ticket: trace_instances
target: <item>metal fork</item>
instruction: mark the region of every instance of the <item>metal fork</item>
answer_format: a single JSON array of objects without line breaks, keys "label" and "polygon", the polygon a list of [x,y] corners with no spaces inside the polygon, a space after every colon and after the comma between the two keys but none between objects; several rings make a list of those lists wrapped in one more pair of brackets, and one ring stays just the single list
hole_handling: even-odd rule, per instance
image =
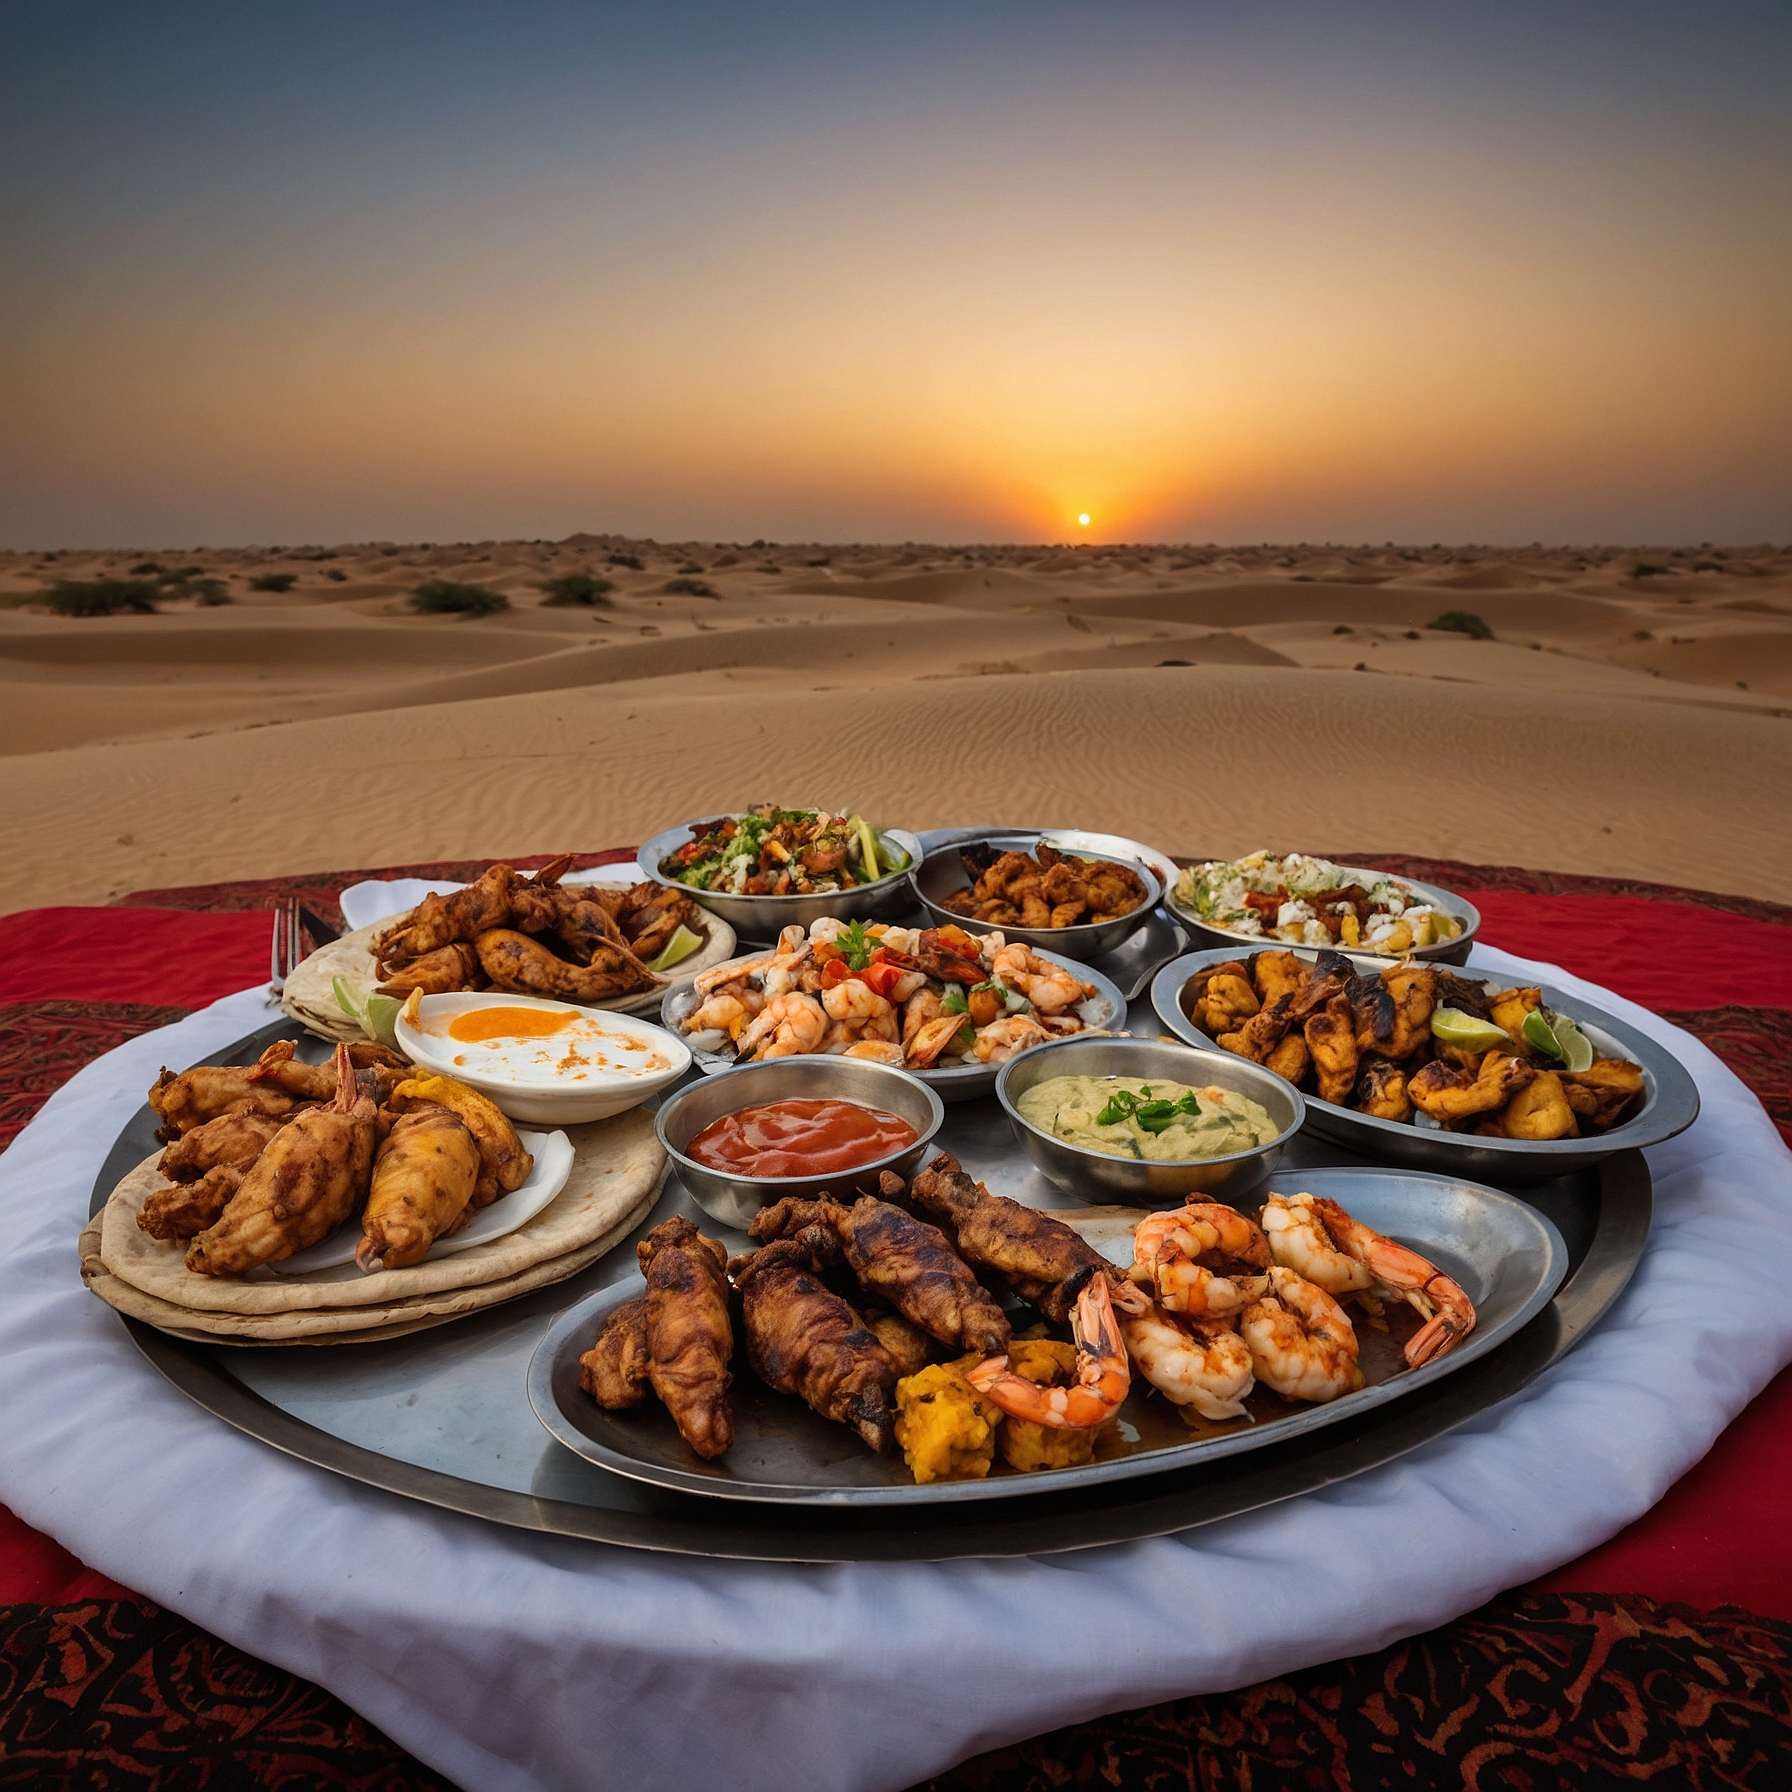
[{"label": "metal fork", "polygon": [[268,995],[270,1005],[279,1006],[286,977],[306,955],[304,938],[296,899],[288,898],[274,904],[270,980]]}]

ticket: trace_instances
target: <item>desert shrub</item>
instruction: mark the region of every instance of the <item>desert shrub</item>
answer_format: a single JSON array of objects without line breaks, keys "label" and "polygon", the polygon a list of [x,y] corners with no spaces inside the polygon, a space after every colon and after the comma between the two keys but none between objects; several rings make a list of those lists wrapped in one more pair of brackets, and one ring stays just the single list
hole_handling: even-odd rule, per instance
[{"label": "desert shrub", "polygon": [[759,565],[755,570],[764,574],[781,574],[781,566],[767,562]]},{"label": "desert shrub", "polygon": [[250,582],[250,590],[261,592],[284,593],[291,591],[297,583],[297,574],[282,572],[274,572],[256,576]]},{"label": "desert shrub", "polygon": [[644,565],[640,558],[630,554],[613,552],[607,556],[607,565],[627,568],[638,572],[644,570]]},{"label": "desert shrub", "polygon": [[1673,570],[1666,566],[1647,563],[1639,563],[1632,570],[1631,575],[1634,580],[1652,576],[1661,576],[1669,573]]},{"label": "desert shrub", "polygon": [[334,582],[347,582],[348,574],[337,568],[327,568],[323,576]]},{"label": "desert shrub", "polygon": [[427,581],[416,587],[409,600],[413,608],[423,613],[445,613],[477,617],[509,608],[508,597],[486,586],[437,579]]},{"label": "desert shrub", "polygon": [[380,548],[380,552],[383,556],[390,557],[396,557],[400,551],[399,547],[392,545],[387,545]]},{"label": "desert shrub", "polygon": [[1477,639],[1488,640],[1494,638],[1494,632],[1481,616],[1476,613],[1450,609],[1426,625],[1428,630],[1459,633]]},{"label": "desert shrub", "polygon": [[116,614],[120,612],[155,613],[156,601],[164,589],[157,580],[139,578],[103,578],[89,581],[59,580],[44,593],[42,601],[59,614],[71,616],[95,616]]},{"label": "desert shrub", "polygon": [[538,587],[544,594],[544,605],[554,607],[589,606],[612,607],[608,593],[615,589],[613,581],[584,572],[561,575],[541,583]]},{"label": "desert shrub", "polygon": [[153,560],[145,560],[133,565],[130,569],[131,576],[160,576],[164,574],[165,570],[159,563]]},{"label": "desert shrub", "polygon": [[1651,631],[1647,629],[1640,629],[1634,632],[1633,639],[1639,642],[1647,642],[1654,639]]},{"label": "desert shrub", "polygon": [[700,574],[706,570],[703,565],[693,560],[688,560],[679,566],[678,573],[688,575]]},{"label": "desert shrub", "polygon": [[694,597],[715,598],[720,595],[702,580],[688,577],[676,577],[667,581],[663,588],[664,593],[670,595],[685,595]]},{"label": "desert shrub", "polygon": [[1351,635],[1353,631],[1349,624],[1339,624],[1333,627],[1333,635]]}]

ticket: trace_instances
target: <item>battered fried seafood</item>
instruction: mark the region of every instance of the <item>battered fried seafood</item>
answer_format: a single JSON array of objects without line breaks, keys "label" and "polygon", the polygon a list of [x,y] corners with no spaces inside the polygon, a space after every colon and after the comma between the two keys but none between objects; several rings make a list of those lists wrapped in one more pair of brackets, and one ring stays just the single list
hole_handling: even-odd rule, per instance
[{"label": "battered fried seafood", "polygon": [[506,991],[593,1002],[611,1001],[657,987],[660,980],[648,966],[685,926],[700,938],[704,927],[695,904],[683,893],[646,881],[630,886],[560,883],[572,860],[562,856],[526,879],[506,864],[492,865],[464,890],[431,896],[374,937],[373,949],[381,969],[380,993],[401,996],[483,989],[489,984]]},{"label": "battered fried seafood", "polygon": [[985,1356],[1005,1350],[1011,1327],[997,1302],[980,1284],[940,1231],[892,1204],[866,1195],[849,1208],[825,1195],[819,1201],[788,1197],[757,1214],[750,1228],[752,1237],[763,1240],[801,1236],[807,1243],[815,1230],[837,1245],[864,1293],[883,1299],[907,1320],[944,1345]]},{"label": "battered fried seafood", "polygon": [[[733,1345],[725,1251],[719,1241],[705,1238],[687,1218],[675,1217],[659,1224],[636,1248],[646,1280],[645,1333],[648,1384],[669,1411],[686,1443],[701,1457],[712,1460],[726,1453],[733,1441],[732,1415],[727,1401]],[[617,1366],[616,1378],[600,1383],[608,1393],[632,1386],[633,1347],[620,1337],[608,1347]],[[596,1384],[592,1390],[601,1403],[608,1403]]]},{"label": "battered fried seafood", "polygon": [[1114,920],[1141,907],[1149,897],[1148,887],[1136,871],[1115,862],[1070,856],[1042,840],[1031,854],[1019,851],[999,852],[989,845],[965,845],[958,852],[972,885],[945,898],[940,906],[990,925],[1051,929]]},{"label": "battered fried seafood", "polygon": [[[318,1066],[297,1060],[295,1041],[279,1040],[268,1046],[249,1074],[252,1085],[267,1085],[310,1101],[326,1101],[337,1094],[337,1071],[335,1060]],[[360,1089],[382,1104],[411,1071],[408,1061],[384,1045],[358,1040],[347,1047]]]},{"label": "battered fried seafood", "polygon": [[389,1110],[400,1115],[419,1105],[437,1105],[456,1113],[477,1143],[481,1166],[469,1201],[474,1212],[521,1186],[533,1169],[533,1157],[523,1146],[511,1122],[487,1096],[453,1079],[439,1074],[414,1073],[393,1090],[387,1102]]},{"label": "battered fried seafood", "polygon": [[291,1116],[271,1116],[250,1108],[240,1112],[232,1110],[193,1128],[168,1145],[158,1162],[157,1171],[168,1181],[179,1183],[199,1180],[217,1166],[238,1164],[254,1160]]},{"label": "battered fried seafood", "polygon": [[356,1264],[366,1273],[405,1267],[422,1261],[436,1240],[460,1229],[472,1216],[470,1201],[481,1170],[481,1150],[471,1131],[449,1107],[421,1103],[398,1117],[374,1161],[370,1190],[362,1221],[364,1234],[355,1251]]},{"label": "battered fried seafood", "polygon": [[[1288,950],[1271,950],[1205,967],[1191,978],[1182,995],[1183,1010],[1224,1049],[1259,1062],[1325,1101],[1382,1119],[1410,1123],[1418,1113],[1446,1129],[1532,1141],[1594,1135],[1622,1124],[1639,1108],[1646,1092],[1641,1068],[1625,1059],[1598,1057],[1572,1022],[1543,1010],[1538,988],[1500,988],[1427,963],[1402,962],[1365,976],[1340,952],[1321,949],[1310,962]],[[1568,1068],[1570,1049],[1586,1069]]]},{"label": "battered fried seafood", "polygon": [[276,1087],[252,1081],[252,1066],[200,1066],[177,1075],[164,1068],[148,1095],[149,1106],[162,1118],[156,1137],[167,1143],[224,1114],[251,1112],[278,1118],[289,1117],[307,1103]]},{"label": "battered fried seafood", "polygon": [[354,1212],[368,1185],[376,1136],[376,1108],[372,1099],[358,1091],[348,1046],[338,1046],[335,1058],[337,1093],[329,1103],[307,1109],[278,1132],[255,1161],[216,1223],[193,1239],[185,1257],[188,1270],[212,1276],[240,1275],[262,1264],[283,1260],[323,1239]]},{"label": "battered fried seafood", "polygon": [[999,1427],[1005,1429],[1000,1408],[972,1387],[961,1364],[930,1365],[898,1382],[896,1392],[898,1413],[894,1435],[916,1484],[927,1484],[944,1480],[986,1478],[992,1466]]},{"label": "battered fried seafood", "polygon": [[775,1390],[796,1394],[824,1417],[852,1427],[874,1451],[889,1455],[896,1439],[890,1401],[897,1369],[858,1313],[820,1279],[809,1251],[798,1241],[781,1239],[736,1263],[736,1286],[741,1294],[748,1360],[758,1377]]},{"label": "battered fried seafood", "polygon": [[255,1161],[253,1155],[235,1163],[215,1165],[196,1181],[177,1183],[149,1193],[138,1213],[138,1226],[145,1234],[163,1241],[194,1237],[216,1224]]}]

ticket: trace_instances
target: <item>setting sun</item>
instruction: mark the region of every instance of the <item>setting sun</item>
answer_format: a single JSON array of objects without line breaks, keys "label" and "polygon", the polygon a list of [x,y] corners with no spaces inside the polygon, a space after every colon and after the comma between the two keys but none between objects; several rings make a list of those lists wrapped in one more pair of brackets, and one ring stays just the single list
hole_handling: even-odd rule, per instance
[{"label": "setting sun", "polygon": [[1091,518],[1088,512],[1079,513],[1077,520],[1080,526],[1086,527],[1090,525]]}]

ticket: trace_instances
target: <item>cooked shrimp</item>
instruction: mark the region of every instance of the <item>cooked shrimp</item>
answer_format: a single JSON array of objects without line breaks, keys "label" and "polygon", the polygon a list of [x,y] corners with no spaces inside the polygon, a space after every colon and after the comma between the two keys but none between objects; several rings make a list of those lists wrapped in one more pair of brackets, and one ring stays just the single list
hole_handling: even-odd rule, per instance
[{"label": "cooked shrimp", "polygon": [[903,1004],[901,1035],[905,1049],[909,1046],[925,1024],[942,1013],[942,999],[939,993],[931,988],[924,987],[908,997]]},{"label": "cooked shrimp", "polygon": [[716,966],[697,974],[691,986],[698,997],[705,997],[719,990],[738,984],[744,986],[771,967],[775,959],[775,953],[735,963]]},{"label": "cooked shrimp", "polygon": [[1324,1403],[1361,1388],[1365,1383],[1357,1364],[1358,1344],[1352,1325],[1341,1307],[1325,1291],[1279,1264],[1270,1270],[1271,1294],[1248,1308],[1239,1317],[1239,1332],[1250,1350],[1256,1376],[1283,1397]]},{"label": "cooked shrimp", "polygon": [[1366,1269],[1372,1278],[1371,1292],[1384,1298],[1405,1300],[1428,1321],[1407,1343],[1404,1354],[1409,1365],[1416,1367],[1448,1352],[1476,1323],[1475,1308],[1464,1290],[1433,1264],[1415,1252],[1354,1219],[1333,1200],[1310,1197],[1310,1207],[1337,1248]]},{"label": "cooked shrimp", "polygon": [[752,1058],[768,1059],[814,1052],[819,1047],[827,1028],[827,1016],[813,996],[791,991],[771,999],[742,1033],[738,1042],[738,1058],[742,1063]]},{"label": "cooked shrimp", "polygon": [[1178,1407],[1191,1406],[1204,1417],[1217,1421],[1247,1416],[1243,1402],[1254,1386],[1253,1358],[1249,1346],[1227,1323],[1196,1323],[1180,1321],[1155,1307],[1145,1316],[1122,1315],[1118,1323],[1133,1362],[1146,1380]]},{"label": "cooked shrimp", "polygon": [[1046,960],[1024,943],[1005,945],[994,954],[991,969],[993,978],[1023,994],[1036,1008],[1046,1013],[1055,1013],[1074,1006],[1095,993],[1094,986],[1086,984],[1065,968]]},{"label": "cooked shrimp", "polygon": [[1265,1275],[1240,1273],[1269,1267],[1269,1244],[1259,1226],[1227,1205],[1190,1201],[1181,1209],[1151,1215],[1135,1229],[1132,1279],[1154,1290],[1164,1310],[1194,1319],[1228,1317],[1265,1295],[1269,1287]]},{"label": "cooked shrimp", "polygon": [[763,1004],[763,997],[748,986],[737,992],[722,991],[712,995],[687,1016],[683,1024],[685,1032],[694,1032],[715,1030],[737,1035]]},{"label": "cooked shrimp", "polygon": [[826,1013],[835,1022],[844,1024],[854,1035],[855,1039],[873,1039],[897,1042],[900,1037],[900,1029],[894,1005],[855,977],[823,989],[820,1000]]},{"label": "cooked shrimp", "polygon": [[864,1059],[885,1064],[897,1068],[903,1068],[905,1060],[902,1047],[896,1043],[880,1040],[863,1040],[848,1047],[843,1055],[850,1058]]},{"label": "cooked shrimp", "polygon": [[966,1023],[964,1014],[940,1013],[920,1026],[904,1048],[907,1067],[914,1069],[930,1068],[959,1035]]},{"label": "cooked shrimp", "polygon": [[1051,1035],[1028,1015],[1013,1015],[999,1018],[977,1030],[975,1052],[978,1059],[985,1063],[1000,1062],[1020,1052],[1045,1042]]},{"label": "cooked shrimp", "polygon": [[1320,1215],[1314,1211],[1314,1197],[1304,1192],[1289,1198],[1270,1193],[1260,1218],[1275,1261],[1336,1297],[1373,1289],[1374,1279],[1365,1265],[1337,1248]]},{"label": "cooked shrimp", "polygon": [[971,1385],[1011,1416],[1056,1429],[1095,1429],[1115,1416],[1130,1390],[1130,1367],[1105,1275],[1093,1274],[1085,1286],[1072,1313],[1072,1331],[1077,1347],[1075,1381],[1067,1388],[1044,1388],[1010,1371],[1006,1355],[991,1357],[967,1372]]}]

